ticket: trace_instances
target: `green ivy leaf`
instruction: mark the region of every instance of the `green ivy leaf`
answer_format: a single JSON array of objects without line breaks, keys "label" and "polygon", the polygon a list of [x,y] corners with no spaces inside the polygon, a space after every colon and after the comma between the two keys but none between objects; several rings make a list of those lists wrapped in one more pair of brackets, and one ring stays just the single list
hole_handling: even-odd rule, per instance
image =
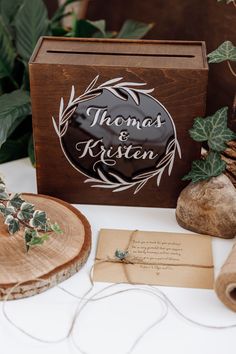
[{"label": "green ivy leaf", "polygon": [[17,217],[21,220],[28,220],[32,218],[34,213],[34,205],[26,202],[23,202],[20,207],[20,211],[18,212]]},{"label": "green ivy leaf", "polygon": [[11,77],[12,71],[13,71],[14,63],[16,55],[11,39],[11,37],[8,31],[3,22],[2,18],[0,16],[0,46],[1,50],[0,59],[0,79],[1,79],[5,77]]},{"label": "green ivy leaf", "polygon": [[8,228],[9,233],[13,235],[14,234],[18,231],[19,231],[20,227],[19,221],[11,215],[8,215],[5,220],[5,224],[9,227]]},{"label": "green ivy leaf", "polygon": [[227,117],[228,107],[224,107],[220,109],[214,114],[214,115],[207,118],[209,121],[209,133],[208,144],[210,148],[211,149],[215,151],[221,152],[225,150],[226,146],[226,142],[236,138],[236,134],[231,130],[227,127]]},{"label": "green ivy leaf", "polygon": [[0,213],[5,216],[5,214],[6,206],[2,203],[0,203]]},{"label": "green ivy leaf", "polygon": [[48,240],[49,239],[49,235],[47,234],[45,234],[41,236],[36,236],[31,239],[32,240],[28,242],[27,245],[30,246],[40,245],[44,243],[44,241]]},{"label": "green ivy leaf", "polygon": [[25,244],[27,252],[28,252],[29,248],[30,248],[29,244],[34,237],[37,237],[37,232],[34,230],[29,228],[25,228],[24,235]]},{"label": "green ivy leaf", "polygon": [[58,223],[53,223],[55,224],[50,224],[50,226],[51,230],[58,234],[62,234],[63,232],[60,227]]},{"label": "green ivy leaf", "polygon": [[189,133],[193,140],[200,142],[207,141],[209,137],[210,132],[209,127],[209,120],[207,120],[207,118],[204,118],[198,117],[194,119],[194,123],[192,128],[189,131]]},{"label": "green ivy leaf", "polygon": [[33,227],[38,228],[42,230],[44,230],[46,229],[47,221],[46,213],[44,211],[36,210],[35,210],[33,214],[33,216],[31,220],[30,221],[30,226]]},{"label": "green ivy leaf", "polygon": [[24,201],[21,197],[21,195],[17,193],[13,195],[9,201],[9,205],[10,205],[17,209],[20,209],[21,206]]},{"label": "green ivy leaf", "polygon": [[141,38],[143,37],[153,28],[154,24],[155,23],[151,23],[147,24],[145,23],[132,20],[129,20],[125,21],[119,33],[118,34],[117,38]]},{"label": "green ivy leaf", "polygon": [[15,19],[16,39],[16,47],[18,52],[23,59],[27,61],[29,60],[35,47],[37,42],[40,37],[48,34],[49,24],[47,9],[43,1],[41,0],[25,0],[18,12]]},{"label": "green ivy leaf", "polygon": [[236,138],[236,134],[231,130],[227,126],[227,114],[228,108],[224,107],[217,111],[214,115],[204,118],[197,117],[194,121],[193,128],[189,130],[190,136],[196,141],[200,142],[207,141],[210,149],[214,151],[223,152],[226,148],[226,142],[232,140]]},{"label": "green ivy leaf", "polygon": [[15,129],[25,118],[25,116],[29,115],[31,112],[30,97],[28,92],[20,90],[16,90],[8,94],[3,94],[0,98],[0,127],[1,125],[0,134],[0,147],[5,142],[7,138]]},{"label": "green ivy leaf", "polygon": [[183,177],[183,180],[192,180],[193,184],[199,181],[208,179],[212,177],[215,177],[219,175],[225,170],[226,164],[221,158],[219,153],[217,152],[210,152],[207,157],[206,159],[199,160],[193,161],[191,170],[188,174]]},{"label": "green ivy leaf", "polygon": [[3,184],[1,180],[0,185],[0,193],[4,192],[6,189],[6,187],[4,183]]},{"label": "green ivy leaf", "polygon": [[32,238],[30,242],[28,242],[29,247],[30,246],[39,245],[43,244],[44,240],[43,241],[42,237],[37,236],[37,237]]},{"label": "green ivy leaf", "polygon": [[14,207],[10,206],[11,205],[6,206],[2,203],[0,203],[0,210],[1,214],[5,217],[9,215],[14,214],[16,211]]},{"label": "green ivy leaf", "polygon": [[236,47],[230,41],[226,41],[220,45],[217,49],[212,52],[208,54],[208,62],[211,63],[219,63],[225,61],[236,61]]},{"label": "green ivy leaf", "polygon": [[117,249],[115,252],[115,257],[122,261],[125,260],[126,256],[127,258],[128,252],[129,251],[125,251]]},{"label": "green ivy leaf", "polygon": [[9,199],[10,197],[8,193],[6,192],[0,192],[0,200],[4,200],[4,201]]},{"label": "green ivy leaf", "polygon": [[37,231],[32,229],[27,228],[26,227],[24,236],[26,248],[27,252],[31,246],[41,245],[42,244],[47,240],[49,239],[49,235],[47,234],[39,235]]},{"label": "green ivy leaf", "polygon": [[5,212],[5,216],[14,214],[16,211],[14,207],[10,206],[8,206],[7,208],[6,206]]}]

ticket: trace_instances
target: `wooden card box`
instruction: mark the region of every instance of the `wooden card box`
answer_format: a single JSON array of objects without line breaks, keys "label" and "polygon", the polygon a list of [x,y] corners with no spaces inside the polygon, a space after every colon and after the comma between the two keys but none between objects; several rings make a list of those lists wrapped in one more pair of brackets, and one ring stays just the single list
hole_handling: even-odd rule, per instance
[{"label": "wooden card box", "polygon": [[44,37],[39,42],[30,61],[30,76],[33,117],[33,124],[36,159],[38,192],[58,197],[73,203],[108,204],[115,205],[175,207],[177,198],[182,188],[186,185],[181,179],[189,170],[193,159],[200,158],[200,146],[191,140],[188,133],[195,117],[204,115],[208,72],[204,42],[112,40],[98,39],[71,39]]}]

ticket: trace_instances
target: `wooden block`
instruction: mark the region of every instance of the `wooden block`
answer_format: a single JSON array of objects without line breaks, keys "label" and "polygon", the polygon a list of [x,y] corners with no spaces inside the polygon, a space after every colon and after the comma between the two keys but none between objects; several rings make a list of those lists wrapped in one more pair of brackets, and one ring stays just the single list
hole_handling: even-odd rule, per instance
[{"label": "wooden block", "polygon": [[208,69],[204,42],[115,40],[93,39],[67,39],[45,37],[39,43],[30,62],[30,73],[34,136],[36,155],[38,192],[59,197],[73,203],[81,203],[144,206],[175,207],[177,198],[185,183],[180,179],[189,171],[192,160],[200,157],[200,146],[189,137],[188,131],[192,126],[194,117],[204,115]]},{"label": "wooden block", "polygon": [[[58,222],[64,234],[56,235],[51,235],[49,240],[42,245],[33,247],[26,253],[22,230],[13,236],[9,235],[5,226],[1,221],[0,226],[0,300],[3,300],[9,291],[13,290],[7,300],[17,299],[34,295],[42,292],[68,278],[79,271],[88,258],[91,246],[91,233],[90,226],[87,220],[77,209],[66,203],[58,199],[42,195],[24,194],[24,199],[29,202],[35,205],[37,209],[45,211],[52,222]],[[43,282],[36,279],[38,278],[43,279]]]}]

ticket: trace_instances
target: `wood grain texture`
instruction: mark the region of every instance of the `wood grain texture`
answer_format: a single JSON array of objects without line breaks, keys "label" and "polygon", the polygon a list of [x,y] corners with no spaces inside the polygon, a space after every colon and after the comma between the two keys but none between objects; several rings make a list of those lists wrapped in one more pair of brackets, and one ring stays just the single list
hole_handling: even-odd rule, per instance
[{"label": "wood grain texture", "polygon": [[[157,54],[161,45],[162,52],[176,54],[176,56],[166,57],[164,66],[162,57],[152,58],[147,68],[141,58],[137,65],[137,59],[132,57],[126,59],[122,56],[112,54],[113,65],[105,65],[102,56],[99,60],[92,55],[91,63],[87,58],[87,64],[75,55],[73,61],[66,59],[65,53],[58,53],[57,65],[54,57],[53,62],[50,54],[47,58],[47,51],[41,42],[36,50],[31,60],[30,70],[34,136],[36,156],[38,192],[59,197],[73,203],[80,203],[145,206],[175,207],[177,198],[180,192],[186,184],[181,179],[190,169],[192,160],[200,158],[200,145],[192,140],[189,136],[188,131],[192,126],[195,117],[204,115],[205,111],[206,90],[208,73],[203,43],[199,42],[195,43],[154,41],[150,44],[145,41],[138,42],[132,41],[114,41],[90,40],[87,44],[87,52],[92,51],[104,52],[109,45],[109,51],[116,53],[129,51],[131,46],[136,45],[132,48],[138,54],[151,50]],[[149,88],[154,88],[153,97],[157,98],[166,108],[174,120],[182,153],[182,159],[176,158],[171,177],[165,171],[158,189],[155,178],[150,180],[140,192],[133,196],[133,191],[114,193],[110,190],[91,188],[88,184],[84,184],[86,177],[73,168],[62,153],[58,139],[52,124],[52,116],[58,117],[59,105],[61,97],[68,103],[72,85],[75,85],[76,95],[80,95],[97,74],[102,83],[112,78],[121,77],[126,81],[147,83]],[[54,39],[50,45],[51,49],[58,48],[61,40],[60,48],[75,50],[74,46],[82,42],[84,52],[86,40],[66,40]],[[187,53],[188,49],[194,53],[193,69],[189,63],[187,67],[177,56],[182,53]]]},{"label": "wood grain texture", "polygon": [[[110,1],[102,0],[90,1],[87,17],[92,20],[103,18],[107,21],[107,27],[110,30],[118,30],[126,19],[131,18],[135,20],[146,22],[154,22],[155,26],[148,34],[145,38],[152,39],[175,40],[202,40],[206,41],[207,49],[208,53],[217,48],[220,44],[226,40],[231,40],[236,46],[236,33],[235,29],[236,17],[236,10],[232,3],[228,5],[224,2],[218,2],[215,0],[206,0],[202,1],[196,0],[151,0],[147,1],[125,0],[116,0]],[[211,114],[221,107],[226,105],[232,107],[233,98],[236,90],[236,86],[235,79],[229,71],[226,63],[210,65],[207,101],[207,115]],[[236,130],[236,122],[231,126]],[[235,70],[236,70],[236,64],[232,63]]]},{"label": "wood grain texture", "polygon": [[[88,258],[91,246],[91,233],[90,226],[86,218],[76,209],[70,205],[58,199],[42,195],[24,194],[25,200],[35,205],[37,209],[45,211],[52,222],[58,222],[64,234],[58,235],[53,234],[50,239],[40,246],[31,248],[27,254],[26,252],[23,237],[23,232],[21,231],[10,237],[1,219],[0,228],[0,299],[3,299],[12,287],[20,282],[24,283],[15,288],[8,299],[17,299],[34,295],[42,292],[68,278],[79,271]],[[36,277],[45,280],[45,283],[41,281],[35,281]]]}]

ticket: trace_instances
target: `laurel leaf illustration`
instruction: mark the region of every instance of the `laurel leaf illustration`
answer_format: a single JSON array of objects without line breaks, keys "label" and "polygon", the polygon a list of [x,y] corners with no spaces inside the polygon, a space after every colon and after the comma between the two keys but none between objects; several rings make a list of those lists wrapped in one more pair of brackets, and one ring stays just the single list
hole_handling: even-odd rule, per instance
[{"label": "laurel leaf illustration", "polygon": [[180,146],[178,141],[176,138],[176,146],[180,160],[182,157],[182,155]]},{"label": "laurel leaf illustration", "polygon": [[[107,189],[115,188],[120,185],[118,184],[97,184],[95,185],[90,186],[93,188],[98,188],[96,187],[103,188],[109,188]],[[101,183],[101,181],[99,182]]]},{"label": "laurel leaf illustration", "polygon": [[158,163],[156,166],[157,168],[160,167],[165,163],[165,164],[168,163],[168,162],[173,155],[173,154],[172,150],[171,152],[167,153]]},{"label": "laurel leaf illustration", "polygon": [[84,183],[100,183],[101,181],[99,179],[93,178],[89,178],[85,180]]},{"label": "laurel leaf illustration", "polygon": [[69,101],[68,106],[72,104],[75,94],[75,88],[73,84],[72,86],[71,93]]},{"label": "laurel leaf illustration", "polygon": [[168,145],[166,149],[166,153],[168,153],[174,145],[175,144],[175,140],[173,139]]},{"label": "laurel leaf illustration", "polygon": [[118,188],[113,190],[113,192],[118,192],[126,190],[132,187],[134,185],[132,184],[127,184],[129,185],[122,186]]},{"label": "laurel leaf illustration", "polygon": [[125,183],[127,183],[125,180],[118,176],[114,173],[110,172],[109,174],[114,177],[117,181],[124,184]]},{"label": "laurel leaf illustration", "polygon": [[144,86],[148,84],[144,83],[141,83],[127,82],[124,82],[117,84],[113,87],[121,87],[126,86],[124,87],[135,86]]},{"label": "laurel leaf illustration", "polygon": [[169,165],[168,170],[168,174],[170,177],[170,175],[172,171],[174,162],[174,158],[172,158]]},{"label": "laurel leaf illustration", "polygon": [[120,94],[119,93],[117,90],[110,87],[105,87],[103,88],[109,91],[114,95],[119,98],[123,100],[125,100],[127,99]]},{"label": "laurel leaf illustration", "polygon": [[85,91],[84,93],[86,93],[92,89],[93,89],[93,88],[95,85],[99,77],[99,75],[97,75],[88,86]]},{"label": "laurel leaf illustration", "polygon": [[110,184],[111,183],[113,182],[109,181],[109,179],[104,175],[102,171],[98,168],[97,171],[101,179],[106,182]]},{"label": "laurel leaf illustration", "polygon": [[[97,97],[106,89],[121,100],[127,100],[129,95],[138,106],[140,104],[139,93],[147,94],[153,92],[154,89],[141,89],[136,87],[145,86],[147,83],[118,82],[123,79],[122,77],[109,80],[105,82],[96,88],[95,87],[99,77],[98,74],[89,85],[83,94],[75,99],[74,100],[75,92],[75,87],[72,86],[70,97],[67,107],[64,109],[64,100],[62,97],[60,101],[59,118],[59,124],[64,127],[60,130],[53,116],[52,118],[53,126],[60,139],[65,134],[68,128],[70,118],[76,110],[79,104]],[[165,155],[159,162],[156,167],[157,170],[145,172],[134,177],[132,181],[129,182],[112,172],[108,172],[109,176],[107,178],[105,175],[98,167],[97,171],[99,178],[89,178],[84,181],[84,183],[93,183],[92,188],[100,187],[101,188],[112,189],[112,192],[119,192],[135,187],[134,194],[138,193],[149,180],[155,176],[157,176],[157,185],[159,186],[163,174],[167,166],[169,175],[172,171],[176,148],[178,151],[179,156],[181,159],[181,152],[179,144],[175,136],[175,138],[168,145],[166,149]],[[109,179],[110,176],[114,178],[115,182]],[[111,161],[115,163],[112,159]]]},{"label": "laurel leaf illustration", "polygon": [[133,91],[140,93],[147,94],[152,93],[154,90],[154,88],[150,89],[135,89],[137,88],[133,89]]},{"label": "laurel leaf illustration", "polygon": [[154,176],[152,175],[156,172],[154,171],[147,171],[149,172],[145,172],[138,175],[132,178],[135,180],[139,180],[147,177]]},{"label": "laurel leaf illustration", "polygon": [[157,186],[159,187],[161,180],[161,178],[165,168],[165,165],[160,171],[157,178]]},{"label": "laurel leaf illustration", "polygon": [[135,93],[136,92],[126,87],[122,87],[122,89],[128,93],[132,98],[137,105],[139,105],[140,101],[138,95]]},{"label": "laurel leaf illustration", "polygon": [[52,119],[52,120],[54,128],[58,136],[60,137],[60,133],[58,128],[57,125],[56,121],[55,120],[53,116]]},{"label": "laurel leaf illustration", "polygon": [[64,101],[63,97],[61,97],[60,103],[59,116],[60,120],[63,114],[64,105]]},{"label": "laurel leaf illustration", "polygon": [[77,108],[77,106],[74,107],[67,112],[63,117],[60,123],[60,125],[63,125],[68,119],[69,121],[69,118],[73,115]]},{"label": "laurel leaf illustration", "polygon": [[143,187],[146,183],[147,183],[148,179],[145,179],[144,181],[140,183],[136,189],[135,188],[134,194],[137,194]]},{"label": "laurel leaf illustration", "polygon": [[74,100],[73,104],[79,103],[78,104],[92,99],[95,98],[101,94],[101,93],[102,92],[98,93],[89,94],[83,98],[78,97],[78,98]]},{"label": "laurel leaf illustration", "polygon": [[105,86],[107,86],[115,83],[122,80],[124,78],[122,77],[118,77],[120,78],[115,78],[107,81],[100,85],[101,89],[102,88]]},{"label": "laurel leaf illustration", "polygon": [[67,130],[68,126],[68,123],[70,122],[67,121],[64,126],[62,130],[61,131],[60,137],[61,136],[62,138],[65,134]]}]

